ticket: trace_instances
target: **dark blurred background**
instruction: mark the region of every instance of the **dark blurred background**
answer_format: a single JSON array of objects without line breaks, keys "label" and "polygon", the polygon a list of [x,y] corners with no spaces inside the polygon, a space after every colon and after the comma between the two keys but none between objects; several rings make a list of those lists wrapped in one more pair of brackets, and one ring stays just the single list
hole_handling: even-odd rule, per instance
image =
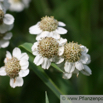
[{"label": "dark blurred background", "polygon": [[[54,16],[54,18],[65,23],[67,27],[64,27],[68,30],[68,34],[62,35],[63,38],[67,38],[69,43],[69,41],[72,41],[77,42],[84,45],[88,48],[89,48],[89,52],[88,52],[91,56],[91,62],[89,65],[92,71],[92,75],[88,77],[80,73],[78,77],[74,74],[72,78],[70,80],[66,80],[62,79],[62,73],[59,72],[54,69],[55,68],[51,68],[47,71],[46,69],[45,71],[51,78],[56,85],[67,95],[74,94],[74,95],[78,94],[97,95],[103,94],[103,88],[102,90],[103,82],[103,0],[32,0],[29,7],[20,13],[7,11],[15,17],[15,21],[13,31],[12,29],[13,36],[10,42],[10,46],[5,49],[0,49],[0,67],[4,65],[3,61],[5,57],[6,50],[8,50],[11,52],[13,48],[22,44],[25,42],[35,43],[35,38],[36,36],[29,34],[29,27],[35,24],[39,21],[40,21],[42,17],[46,15],[50,16]],[[41,80],[35,73],[31,70],[29,75],[28,76],[24,78],[24,84],[22,87],[18,87],[14,89],[10,87],[9,82],[9,77],[5,76],[5,77],[0,76],[0,103],[45,103],[45,91],[47,91],[50,102],[51,103],[59,103],[60,101],[55,95]]]}]

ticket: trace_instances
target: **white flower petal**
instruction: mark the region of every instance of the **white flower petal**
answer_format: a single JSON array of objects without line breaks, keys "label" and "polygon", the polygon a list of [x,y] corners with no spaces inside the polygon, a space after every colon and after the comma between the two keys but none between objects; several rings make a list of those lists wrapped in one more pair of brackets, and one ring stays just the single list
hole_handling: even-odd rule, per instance
[{"label": "white flower petal", "polygon": [[38,42],[35,42],[32,47],[31,50],[32,48],[33,55],[38,55]]},{"label": "white flower petal", "polygon": [[8,29],[9,32],[14,26],[14,24],[10,24],[12,25],[7,25]]},{"label": "white flower petal", "polygon": [[41,34],[37,35],[36,40],[38,41],[42,39],[42,38],[49,37],[49,34],[51,34],[47,31],[43,31]]},{"label": "white flower petal", "polygon": [[7,59],[11,59],[12,57],[10,52],[8,51],[6,51],[6,57]]},{"label": "white flower petal", "polygon": [[52,37],[56,39],[60,39],[60,35],[56,32],[54,31],[51,33],[53,33]]},{"label": "white flower petal", "polygon": [[20,61],[21,69],[27,69],[29,65],[29,64],[28,60],[24,59],[21,59]]},{"label": "white flower petal", "polygon": [[35,51],[35,48],[37,51],[38,43],[39,42],[35,42],[32,47],[32,49],[31,47],[32,51]]},{"label": "white flower petal", "polygon": [[83,74],[88,76],[92,74],[92,72],[90,68],[86,65],[84,65],[84,69],[80,72],[82,73],[83,73]]},{"label": "white flower petal", "polygon": [[88,61],[85,63],[88,64],[91,62],[91,58],[89,54],[87,54],[88,58]]},{"label": "white flower petal", "polygon": [[68,62],[66,60],[64,67],[65,72],[72,73],[73,72],[75,68],[74,63]]},{"label": "white flower petal", "polygon": [[9,41],[7,40],[1,40],[0,42],[0,46],[3,48],[5,48],[9,46]]},{"label": "white flower petal", "polygon": [[62,34],[66,34],[67,32],[67,30],[61,27],[58,27],[56,30],[57,33]]},{"label": "white flower petal", "polygon": [[4,63],[7,63],[7,58],[5,58],[4,61]]},{"label": "white flower petal", "polygon": [[49,32],[49,33],[48,37],[52,37],[53,39],[53,32]]},{"label": "white flower petal", "polygon": [[59,26],[66,26],[66,24],[60,21],[58,23]]},{"label": "white flower petal", "polygon": [[0,74],[1,76],[5,76],[6,74],[5,67],[4,66],[0,68]]},{"label": "white flower petal", "polygon": [[67,43],[67,39],[60,38],[58,42],[60,47],[61,46],[62,46]]},{"label": "white flower petal", "polygon": [[29,61],[27,65],[24,65],[20,68],[23,70],[28,69],[29,63]]},{"label": "white flower petal", "polygon": [[4,33],[12,29],[13,28],[13,24],[11,25],[7,25],[3,23],[4,24],[0,25],[0,33]]},{"label": "white flower petal", "polygon": [[80,71],[83,69],[84,69],[84,68],[83,64],[79,61],[75,63],[75,67]]},{"label": "white flower petal", "polygon": [[10,81],[10,85],[13,89],[14,88],[16,87],[15,83],[15,79],[13,78],[11,78]]},{"label": "white flower petal", "polygon": [[51,63],[51,62],[48,58],[44,58],[42,65],[43,70],[44,69],[48,69],[50,67]]},{"label": "white flower petal", "polygon": [[4,17],[3,22],[8,25],[10,25],[14,23],[14,17],[13,16],[9,14],[5,14]]},{"label": "white flower petal", "polygon": [[84,46],[83,45],[81,46],[80,47],[82,51],[82,53],[87,53],[88,51],[88,49]]},{"label": "white flower petal", "polygon": [[10,31],[9,33],[5,33],[7,34],[2,38],[5,40],[10,40],[12,36],[12,33]]},{"label": "white flower petal", "polygon": [[17,86],[22,86],[23,85],[23,81],[22,77],[17,77],[15,78],[11,78],[10,81],[10,85],[13,89],[14,88]]},{"label": "white flower petal", "polygon": [[62,63],[64,60],[64,58],[60,57],[56,57],[55,63],[58,64]]},{"label": "white flower petal", "polygon": [[29,69],[25,69],[27,70],[20,70],[19,75],[20,77],[24,77],[28,75],[29,73]]},{"label": "white flower petal", "polygon": [[30,34],[36,34],[36,35],[41,33],[43,31],[39,28],[38,24],[35,25],[30,27],[29,30]]},{"label": "white flower petal", "polygon": [[20,60],[23,59],[28,60],[29,58],[28,54],[26,53],[22,53],[20,59]]},{"label": "white flower petal", "polygon": [[39,55],[37,55],[34,60],[34,63],[38,66],[42,64],[43,62],[43,57]]},{"label": "white flower petal", "polygon": [[59,47],[58,51],[58,55],[61,56],[64,52],[64,46],[60,46],[62,47]]},{"label": "white flower petal", "polygon": [[9,1],[10,0],[3,0],[3,4],[6,10],[8,10],[10,6]]},{"label": "white flower petal", "polygon": [[9,10],[12,11],[20,12],[21,11],[24,9],[24,4],[20,2],[22,1],[20,1],[15,3],[14,1],[10,0],[9,0],[10,4],[10,6]]},{"label": "white flower petal", "polygon": [[21,54],[21,50],[17,47],[16,46],[13,50],[13,57],[15,57],[19,60],[20,60]]},{"label": "white flower petal", "polygon": [[49,32],[49,35],[48,33],[47,37],[51,37],[55,39],[60,39],[60,35],[55,31],[51,31],[53,32]]},{"label": "white flower petal", "polygon": [[90,60],[90,55],[86,54],[87,53],[82,53],[81,58],[80,56],[80,61],[84,64],[85,64],[89,61],[87,60]]},{"label": "white flower petal", "polygon": [[72,73],[64,73],[63,76],[64,79],[70,79],[72,77]]},{"label": "white flower petal", "polygon": [[4,59],[4,63],[7,63],[7,60],[12,58],[11,53],[8,51],[6,51],[6,58]]}]

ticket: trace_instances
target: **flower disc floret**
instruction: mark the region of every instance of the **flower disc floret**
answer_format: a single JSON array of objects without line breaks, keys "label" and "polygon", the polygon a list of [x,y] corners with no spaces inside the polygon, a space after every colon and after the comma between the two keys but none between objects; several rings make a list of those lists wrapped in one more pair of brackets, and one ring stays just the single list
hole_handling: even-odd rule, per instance
[{"label": "flower disc floret", "polygon": [[41,17],[41,21],[39,25],[40,29],[42,29],[44,31],[49,31],[50,32],[56,30],[58,26],[58,21],[54,19],[54,17],[53,16],[49,17],[50,16],[46,16],[42,18]]},{"label": "flower disc floret", "polygon": [[79,60],[81,56],[81,50],[80,45],[77,44],[79,43],[75,43],[72,42],[65,44],[64,49],[64,54],[63,55],[65,60],[67,60],[69,62],[75,62]]},{"label": "flower disc floret", "polygon": [[38,52],[44,57],[51,58],[58,55],[58,50],[59,44],[55,39],[51,37],[46,37],[48,38],[43,38],[39,43],[38,48]]},{"label": "flower disc floret", "polygon": [[20,63],[19,65],[19,60],[15,57],[11,58],[13,59],[8,59],[7,63],[5,65],[5,70],[8,76],[11,76],[9,77],[13,78],[17,77],[19,72],[21,68]]}]

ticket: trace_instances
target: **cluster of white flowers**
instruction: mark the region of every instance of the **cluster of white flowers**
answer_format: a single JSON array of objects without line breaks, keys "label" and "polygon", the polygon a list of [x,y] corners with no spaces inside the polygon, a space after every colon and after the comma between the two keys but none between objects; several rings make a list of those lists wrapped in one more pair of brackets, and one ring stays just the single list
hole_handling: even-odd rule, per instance
[{"label": "cluster of white flowers", "polygon": [[52,17],[46,16],[42,18],[40,22],[39,22],[35,25],[31,26],[29,29],[30,34],[32,34],[37,35],[36,40],[38,41],[34,43],[31,49],[32,49],[32,53],[37,57],[35,57],[33,62],[38,66],[41,65],[43,69],[48,69],[50,66],[52,61],[53,62],[57,64],[64,65],[62,66],[64,70],[63,78],[67,79],[71,78],[72,74],[75,73],[79,74],[79,70],[80,71],[84,74],[89,76],[90,74],[91,76],[91,69],[85,64],[89,64],[91,60],[89,54],[87,54],[88,50],[85,46],[81,45],[80,45],[77,43],[71,42],[67,43],[67,40],[60,37],[60,34],[66,34],[67,32],[67,30],[59,26],[67,26],[62,22],[58,21]]},{"label": "cluster of white flowers", "polygon": [[[20,49],[16,47],[16,49],[15,47],[11,56],[11,54],[8,50],[6,53],[6,58],[4,60],[4,66],[0,68],[0,74],[1,76],[5,76],[6,75],[10,77],[10,85],[13,89],[14,88],[18,86],[22,86],[23,85],[23,81],[22,77],[24,77],[28,75],[29,74],[29,70],[28,68],[29,64],[28,60],[29,58],[27,54],[28,53],[21,53],[21,50]],[[9,44],[9,40],[11,39],[12,35],[12,34],[13,33],[9,32],[13,27],[14,22],[14,18],[11,14],[7,14],[6,12],[11,6],[11,11],[12,9],[16,10],[9,4],[9,2],[13,2],[12,1],[16,3],[16,2],[21,2],[21,0],[0,0],[0,48],[6,48]],[[21,10],[20,8],[22,7],[19,6],[15,7],[17,6],[13,4],[16,9]],[[25,2],[25,5],[27,5],[27,2]],[[25,1],[27,0],[22,0]],[[21,3],[17,3],[19,4]]]},{"label": "cluster of white flowers", "polygon": [[11,31],[10,33],[9,31],[13,28],[14,18],[11,14],[7,14],[6,12],[10,5],[9,4],[7,1],[8,0],[0,0],[0,48],[6,48],[9,44],[9,40],[11,39],[12,35]]},{"label": "cluster of white flowers", "polygon": [[[66,26],[63,22],[55,20],[53,16],[49,17],[50,16],[44,16],[37,24],[30,27],[29,30],[30,34],[37,35],[36,38],[37,42],[36,42],[33,44],[31,49],[34,56],[36,56],[34,59],[33,63],[35,63],[38,67],[40,64],[43,69],[49,69],[50,66],[53,61],[55,63],[62,68],[61,69],[63,68],[64,72],[63,74],[63,78],[68,79],[70,79],[71,78],[73,73],[79,74],[79,71],[84,74],[88,76],[91,75],[91,69],[86,65],[89,64],[91,61],[90,56],[91,55],[87,54],[88,50],[86,47],[77,43],[71,42],[67,43],[67,39],[64,39],[59,35],[63,35],[67,33],[67,30],[62,27]],[[16,47],[13,51],[12,54],[8,51],[6,53],[6,57],[4,60],[4,66],[0,68],[0,74],[1,76],[5,76],[6,75],[10,77],[10,86],[14,88],[18,86],[22,86],[23,85],[23,81],[22,77],[24,77],[28,75],[29,73],[29,68],[28,70],[29,64],[28,59],[29,61],[29,55],[28,57],[27,53],[21,53],[21,51],[20,49]],[[0,48],[4,48],[8,46],[9,45],[9,41],[11,38],[13,33],[9,32],[13,27],[14,21],[14,17],[10,14],[8,14],[6,13],[8,9],[12,11],[22,11],[26,6],[27,8],[30,1],[31,0],[0,0]]]}]

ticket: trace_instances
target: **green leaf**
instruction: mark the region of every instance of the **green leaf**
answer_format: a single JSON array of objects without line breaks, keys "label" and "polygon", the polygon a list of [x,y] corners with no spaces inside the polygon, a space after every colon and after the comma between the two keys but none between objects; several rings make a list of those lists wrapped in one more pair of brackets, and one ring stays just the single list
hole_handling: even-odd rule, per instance
[{"label": "green leaf", "polygon": [[[32,69],[35,73],[35,75],[36,73],[38,77],[51,89],[55,94],[59,99],[61,94],[62,95],[65,93],[62,93],[62,92],[55,84],[45,72],[40,66],[37,66],[33,63],[34,57],[32,54],[31,49],[32,44],[30,43],[24,43],[24,44],[19,46],[23,52],[27,52],[29,56],[29,60],[30,64],[29,65],[30,69]],[[52,66],[56,68],[58,67],[54,65],[53,65]]]},{"label": "green leaf", "polygon": [[45,103],[49,103],[49,98],[48,100],[47,92],[45,92]]}]

